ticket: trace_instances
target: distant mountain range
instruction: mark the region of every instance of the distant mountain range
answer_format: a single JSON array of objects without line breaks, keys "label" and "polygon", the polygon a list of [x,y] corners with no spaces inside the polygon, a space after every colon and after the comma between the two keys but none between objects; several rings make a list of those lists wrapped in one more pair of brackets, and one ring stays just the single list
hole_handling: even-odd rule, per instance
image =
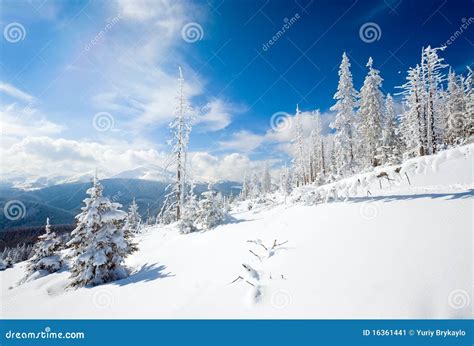
[{"label": "distant mountain range", "polygon": [[[59,184],[33,190],[24,190],[3,185],[0,185],[0,206],[3,211],[0,215],[0,231],[27,227],[44,225],[46,217],[49,217],[52,224],[71,224],[75,222],[74,218],[79,212],[83,205],[82,201],[86,196],[86,191],[91,185],[90,181]],[[156,215],[161,207],[167,193],[166,188],[169,184],[168,182],[129,178],[138,176],[142,177],[145,171],[140,169],[122,173],[120,178],[105,179],[100,181],[104,187],[104,195],[123,205],[123,210],[127,210],[134,197],[135,198],[142,216],[146,218],[148,214]],[[241,183],[225,181],[213,184],[213,188],[226,196],[235,195],[240,192]],[[5,207],[8,202],[12,203],[18,201],[22,217],[17,220],[8,219]],[[200,183],[195,186],[195,193],[199,195],[202,192],[207,190],[208,184]]]},{"label": "distant mountain range", "polygon": [[[24,171],[15,171],[7,173],[2,173],[0,180],[0,188],[14,188],[24,190],[31,190],[44,188],[56,185],[61,185],[69,183],[87,183],[95,173],[94,171],[88,171],[78,174],[65,176],[52,174],[41,176],[33,176],[29,173]],[[116,175],[103,169],[99,173],[99,177],[105,176],[111,179],[114,178],[138,179],[169,183],[173,181],[174,177],[174,173],[161,167],[150,164],[146,166],[141,166],[134,169],[121,172]]]}]

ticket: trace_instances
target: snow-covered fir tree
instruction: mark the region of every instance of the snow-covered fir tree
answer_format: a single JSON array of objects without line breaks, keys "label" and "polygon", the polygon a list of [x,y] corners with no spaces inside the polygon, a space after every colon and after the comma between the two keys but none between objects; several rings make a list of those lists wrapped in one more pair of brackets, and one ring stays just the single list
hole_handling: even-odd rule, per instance
[{"label": "snow-covered fir tree", "polygon": [[309,162],[310,180],[312,182],[316,182],[320,185],[324,180],[325,169],[324,166],[324,139],[322,133],[321,115],[319,110],[313,112],[313,128],[310,134],[310,141],[309,145],[310,149],[309,157],[310,163]]},{"label": "snow-covered fir tree", "polygon": [[103,187],[95,176],[91,187],[87,191],[89,197],[84,199],[84,206],[81,213],[76,216],[77,226],[71,233],[72,239],[66,244],[72,248],[71,254],[72,258],[71,267],[71,286],[79,286],[96,285],[124,278],[128,274],[123,262],[126,256],[136,250],[136,246],[126,237],[123,227],[127,214],[120,210],[121,205],[110,201],[109,198],[103,196]]},{"label": "snow-covered fir tree", "polygon": [[296,113],[294,119],[296,123],[295,130],[295,136],[293,140],[294,149],[294,170],[295,172],[294,177],[296,181],[296,185],[299,186],[305,185],[308,182],[306,168],[306,158],[305,141],[302,122],[302,115],[298,105],[296,107]]},{"label": "snow-covered fir tree", "polygon": [[261,183],[257,173],[254,173],[252,178],[251,185],[251,197],[253,198],[257,198],[261,197],[262,188],[261,187]]},{"label": "snow-covered fir tree", "polygon": [[203,198],[199,200],[199,208],[197,213],[195,222],[195,226],[200,229],[206,230],[214,227],[221,223],[226,217],[226,213],[223,209],[219,204],[216,191],[211,189],[202,193]]},{"label": "snow-covered fir tree", "polygon": [[280,191],[284,194],[282,195],[287,196],[292,192],[293,188],[291,171],[286,167],[285,167],[281,169],[280,174]]},{"label": "snow-covered fir tree", "polygon": [[176,199],[172,206],[175,208],[176,220],[179,220],[186,200],[187,190],[186,192],[187,166],[187,148],[189,140],[189,136],[192,128],[191,124],[192,120],[190,114],[191,114],[191,110],[184,93],[184,80],[181,68],[180,66],[179,69],[178,90],[177,103],[175,113],[176,114],[175,119],[171,122],[170,127],[173,133],[173,138],[171,142],[172,146],[172,150],[176,171],[176,179],[172,189]]},{"label": "snow-covered fir tree", "polygon": [[355,124],[354,111],[356,104],[357,94],[353,85],[352,75],[350,69],[351,65],[345,52],[344,51],[339,70],[339,81],[337,90],[334,96],[336,104],[331,107],[331,110],[336,112],[336,117],[330,126],[336,130],[334,142],[334,147],[336,158],[335,166],[337,173],[341,176],[345,176],[354,172],[356,168],[354,134],[355,136]]},{"label": "snow-covered fir tree", "polygon": [[26,269],[26,279],[36,272],[42,270],[52,273],[61,269],[62,265],[62,260],[60,255],[58,252],[61,246],[61,239],[51,229],[49,218],[46,218],[45,233],[39,236],[37,241],[33,248],[33,255],[28,262]]},{"label": "snow-covered fir tree", "polygon": [[398,127],[395,108],[393,98],[389,93],[386,98],[385,105],[385,110],[383,120],[381,145],[378,149],[378,158],[381,164],[397,164],[400,160],[400,154],[401,150],[400,145],[400,141],[398,133]]},{"label": "snow-covered fir tree", "polygon": [[423,87],[421,75],[421,69],[419,65],[414,68],[409,68],[406,79],[406,83],[399,87],[403,91],[399,94],[403,95],[403,106],[404,110],[400,116],[400,123],[399,127],[400,135],[404,143],[406,157],[423,156],[427,152],[426,133],[426,120],[423,102]]},{"label": "snow-covered fir tree", "polygon": [[240,194],[240,198],[241,200],[245,200],[249,198],[252,192],[251,181],[249,177],[249,174],[245,173],[244,176],[243,182]]},{"label": "snow-covered fir tree", "polygon": [[463,76],[457,76],[451,69],[448,75],[448,84],[446,96],[446,130],[444,136],[446,144],[450,146],[462,144],[468,136],[469,130],[469,115],[467,107],[467,99],[464,88],[464,84],[465,84]]},{"label": "snow-covered fir tree", "polygon": [[[382,121],[384,106],[384,99],[381,91],[381,87],[383,79],[379,76],[379,71],[373,68],[373,59],[370,57],[367,64],[369,71],[365,79],[359,95],[360,101],[359,116],[360,120],[358,133],[360,136],[359,154],[361,155],[361,161],[363,168],[369,168],[379,165],[377,158],[377,149],[381,143],[381,135]],[[339,154],[336,152],[337,160]]]},{"label": "snow-covered fir tree", "polygon": [[192,182],[189,194],[187,196],[181,219],[178,222],[178,227],[181,233],[186,234],[194,232],[198,230],[197,226],[195,224],[197,218],[198,218],[200,206],[198,201],[194,192],[195,185]]},{"label": "snow-covered fir tree", "polygon": [[265,194],[267,194],[271,192],[272,188],[271,176],[270,175],[269,167],[268,163],[265,164],[264,173],[262,179],[262,185],[261,183],[262,188],[262,192]]},{"label": "snow-covered fir tree", "polygon": [[432,48],[429,46],[422,51],[421,68],[421,74],[424,92],[422,98],[424,104],[426,133],[426,142],[427,154],[431,154],[435,153],[442,147],[443,135],[445,128],[445,116],[443,113],[442,84],[445,79],[443,69],[449,65],[443,63],[444,59],[438,56],[438,52],[442,51],[447,47]]},{"label": "snow-covered fir tree", "polygon": [[472,69],[468,66],[468,73],[464,81],[464,94],[466,106],[467,116],[467,120],[465,138],[466,141],[470,140],[474,135],[474,73]]},{"label": "snow-covered fir tree", "polygon": [[6,257],[4,258],[0,258],[0,271],[2,271],[12,267],[13,266],[13,262],[11,258],[10,257]]},{"label": "snow-covered fir tree", "polygon": [[135,200],[135,198],[134,197],[128,211],[125,224],[124,229],[129,230],[133,233],[139,233],[141,226],[141,221],[142,223],[141,217],[138,211],[138,206]]}]

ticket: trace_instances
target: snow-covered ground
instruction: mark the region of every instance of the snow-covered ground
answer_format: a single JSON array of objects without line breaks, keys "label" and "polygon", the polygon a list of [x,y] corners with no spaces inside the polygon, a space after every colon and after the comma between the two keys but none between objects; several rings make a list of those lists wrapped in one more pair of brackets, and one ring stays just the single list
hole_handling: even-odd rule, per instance
[{"label": "snow-covered ground", "polygon": [[[473,250],[474,144],[433,157],[417,159],[405,164],[396,180],[382,180],[382,190],[373,175],[360,175],[361,184],[356,192],[347,187],[350,195],[331,202],[312,205],[291,202],[292,198],[267,207],[233,212],[234,221],[207,232],[182,235],[172,228],[153,227],[138,237],[139,249],[127,262],[134,272],[128,279],[92,288],[65,289],[70,275],[66,270],[20,285],[25,262],[0,273],[2,292],[2,318],[317,318],[473,318]],[[274,240],[280,245],[271,250]],[[394,179],[394,167],[388,174]],[[411,184],[407,181],[404,171],[408,174]],[[347,185],[354,186],[353,178]]]}]

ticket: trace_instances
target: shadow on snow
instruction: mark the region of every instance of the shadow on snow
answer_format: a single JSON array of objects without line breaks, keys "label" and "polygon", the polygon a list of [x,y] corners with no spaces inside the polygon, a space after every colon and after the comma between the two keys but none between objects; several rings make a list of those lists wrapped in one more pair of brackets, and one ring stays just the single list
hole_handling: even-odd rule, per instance
[{"label": "shadow on snow", "polygon": [[159,279],[176,276],[169,272],[165,273],[166,265],[146,264],[139,269],[133,273],[129,277],[110,283],[119,286],[123,286],[140,282],[148,282]]},{"label": "shadow on snow", "polygon": [[439,199],[452,200],[461,199],[465,199],[474,197],[474,189],[470,189],[470,190],[462,192],[454,193],[427,193],[408,195],[391,195],[379,196],[357,197],[350,197],[347,202],[353,202],[355,203],[360,202],[373,201],[388,202],[400,200],[412,200],[424,198]]}]

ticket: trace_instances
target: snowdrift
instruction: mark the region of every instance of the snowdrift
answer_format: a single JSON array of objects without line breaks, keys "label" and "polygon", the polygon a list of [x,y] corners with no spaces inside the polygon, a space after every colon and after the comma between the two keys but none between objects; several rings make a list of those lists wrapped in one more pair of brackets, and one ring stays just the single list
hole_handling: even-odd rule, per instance
[{"label": "snowdrift", "polygon": [[2,292],[2,317],[7,318],[330,318],[472,318],[473,190],[474,144],[432,156],[410,160],[400,166],[381,168],[374,172],[362,174],[326,186],[301,188],[291,197],[274,196],[276,203],[256,210],[232,212],[233,221],[206,232],[181,235],[173,228],[152,227],[138,237],[139,251],[126,261],[133,271],[129,278],[93,288],[66,289],[71,273],[64,271],[18,285],[24,274],[24,262],[0,273]]}]

